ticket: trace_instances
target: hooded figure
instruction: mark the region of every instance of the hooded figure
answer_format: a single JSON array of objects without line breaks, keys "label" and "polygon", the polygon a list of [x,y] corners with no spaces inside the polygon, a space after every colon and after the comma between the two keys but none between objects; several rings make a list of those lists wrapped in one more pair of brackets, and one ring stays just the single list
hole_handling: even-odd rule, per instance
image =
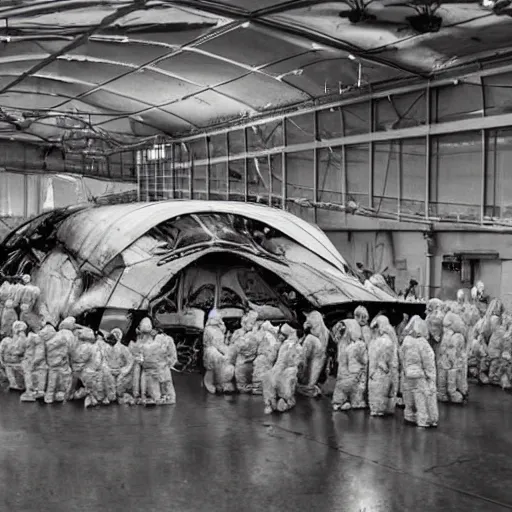
[{"label": "hooded figure", "polygon": [[141,356],[141,364],[142,368],[141,379],[141,400],[143,405],[153,405],[160,404],[161,400],[160,379],[160,370],[162,363],[166,363],[165,353],[163,353],[161,340],[151,334],[142,344]]},{"label": "hooded figure", "polygon": [[492,333],[502,324],[503,316],[505,310],[502,301],[499,299],[493,299],[490,303],[483,317],[484,320],[483,325],[483,334],[485,338],[486,343],[488,344],[490,340]]},{"label": "hooded figure", "polygon": [[159,370],[159,380],[161,396],[160,403],[166,405],[172,405],[176,403],[176,394],[173,382],[171,369],[173,369],[178,360],[176,348],[174,341],[172,337],[164,334],[158,334],[155,339],[160,345],[160,354],[158,362]]},{"label": "hooded figure", "polygon": [[142,368],[143,358],[142,351],[144,343],[152,339],[151,334],[153,327],[151,320],[146,317],[140,323],[137,329],[137,336],[135,341],[131,341],[128,347],[134,359],[133,376],[132,388],[134,400],[141,401],[141,389],[144,384],[142,380]]},{"label": "hooded figure", "polygon": [[213,393],[230,393],[235,391],[235,387],[233,382],[235,369],[234,365],[236,356],[236,349],[234,345],[227,346],[225,342],[226,326],[217,311],[212,310],[209,315],[203,334],[203,361],[206,372],[203,381],[208,392]]},{"label": "hooded figure", "polygon": [[367,380],[368,362],[368,354],[366,345],[363,339],[361,327],[357,321],[353,319],[344,320],[345,331],[340,341],[336,340],[338,344],[338,367],[336,384],[333,395],[332,404],[335,411],[339,410],[360,409],[367,407],[365,396]]},{"label": "hooded figure", "polygon": [[327,354],[327,347],[329,340],[329,331],[325,325],[322,315],[317,311],[312,311],[306,315],[306,320],[304,324],[304,329],[309,332],[302,343],[304,360],[304,366],[300,376],[297,391],[301,394],[305,396],[315,397],[321,395],[321,390],[318,385],[318,382],[325,365]]},{"label": "hooded figure", "polygon": [[499,383],[503,390],[510,390],[512,386],[512,322],[508,317],[506,322],[507,328],[503,342],[502,349],[500,356],[501,365],[500,366],[500,381]]},{"label": "hooded figure", "polygon": [[443,323],[443,337],[439,347],[437,363],[437,388],[438,400],[444,402],[463,403],[468,393],[467,375],[464,374],[466,367],[465,365],[466,355],[465,325],[460,317],[454,313],[450,312],[446,314]]},{"label": "hooded figure", "polygon": [[121,404],[133,405],[134,401],[128,392],[132,387],[133,381],[133,372],[134,360],[129,348],[122,344],[123,332],[118,328],[114,328],[107,337],[107,341],[108,347],[105,352],[105,363],[109,370],[109,375],[113,380],[113,384],[115,391],[115,396],[114,400]]},{"label": "hooded figure", "polygon": [[232,341],[236,354],[234,374],[237,389],[243,393],[250,393],[252,390],[253,364],[257,354],[259,340],[257,323],[258,313],[250,310],[242,319],[242,328],[237,330]]},{"label": "hooded figure", "polygon": [[295,393],[297,385],[298,367],[303,358],[303,354],[301,345],[297,336],[297,331],[287,324],[284,324],[280,330],[280,335],[285,338],[279,349],[276,362],[270,371],[266,373],[263,379],[263,396],[265,407],[265,414],[269,414],[275,411],[284,412],[289,410],[294,407],[296,402]]},{"label": "hooded figure", "polygon": [[468,376],[475,378],[483,384],[488,384],[489,381],[488,376],[489,366],[488,347],[484,340],[483,329],[484,320],[480,319],[473,328],[469,331],[468,350]]},{"label": "hooded figure", "polygon": [[102,368],[103,363],[102,359],[102,355],[97,344],[97,338],[93,330],[88,328],[83,328],[78,331],[78,339],[79,341],[75,355],[74,366],[80,377],[85,389],[85,398],[84,407],[87,408],[95,406],[102,402],[105,399],[104,390]]},{"label": "hooded figure", "polygon": [[48,366],[46,362],[46,353],[45,340],[37,333],[29,333],[27,340],[27,345],[22,364],[26,390],[19,399],[23,402],[32,402],[44,397],[47,383]]},{"label": "hooded figure", "polygon": [[48,367],[48,380],[47,387],[44,399],[46,404],[50,404],[56,401],[60,402],[64,401],[71,385],[71,369],[69,359],[69,351],[66,333],[58,332],[50,325],[46,325],[38,334],[45,343],[46,351],[46,356]]},{"label": "hooded figure", "polygon": [[503,303],[498,299],[493,299],[489,305],[483,316],[480,330],[482,339],[481,342],[480,355],[481,353],[479,380],[482,384],[488,384],[490,380],[489,372],[493,372],[493,378],[496,382],[495,373],[500,373],[498,369],[498,361],[495,361],[491,371],[491,359],[499,359],[500,357],[496,351],[501,352],[502,339],[505,334],[506,325],[502,329],[504,308]]},{"label": "hooded figure", "polygon": [[280,345],[278,338],[278,327],[272,325],[270,321],[265,321],[260,327],[258,333],[259,340],[257,354],[253,364],[252,389],[252,393],[258,395],[262,395],[262,383],[265,374],[271,370],[276,361]]},{"label": "hooded figure", "polygon": [[438,408],[436,396],[436,369],[434,352],[427,340],[428,332],[426,323],[418,316],[413,316],[407,328],[407,334],[400,349],[400,358],[402,362],[402,387],[405,406],[404,417],[407,422],[415,423],[420,427],[436,427],[438,422]]},{"label": "hooded figure", "polygon": [[22,277],[23,282],[23,286],[21,292],[20,305],[25,304],[29,305],[29,310],[33,310],[36,305],[41,293],[40,288],[32,284],[31,283],[31,276],[27,274]]},{"label": "hooded figure", "polygon": [[2,314],[0,326],[1,331],[0,335],[3,337],[13,337],[13,325],[18,319],[18,315],[15,309],[13,299],[8,299],[5,304]]},{"label": "hooded figure", "polygon": [[358,322],[361,327],[363,339],[368,346],[372,338],[372,334],[371,329],[369,325],[370,321],[370,317],[367,309],[363,306],[358,306],[354,311],[354,319]]},{"label": "hooded figure", "polygon": [[398,341],[400,347],[406,335],[404,331],[410,320],[410,316],[408,314],[404,313],[403,313],[402,321],[400,323],[397,327],[396,329],[396,333]]},{"label": "hooded figure", "polygon": [[475,286],[471,291],[472,300],[479,310],[483,316],[488,308],[489,302],[489,297],[485,293],[485,286],[482,281],[478,281]]},{"label": "hooded figure", "polygon": [[398,354],[398,342],[394,330],[387,317],[381,315],[372,322],[372,326],[376,331],[376,336],[370,343],[368,351],[369,368],[368,393],[370,412],[372,416],[382,416],[385,414],[394,414],[399,381]]},{"label": "hooded figure", "polygon": [[443,301],[434,297],[428,301],[426,308],[427,315],[426,316],[426,322],[428,330],[428,340],[437,355],[438,347],[443,335],[443,321],[445,314]]},{"label": "hooded figure", "polygon": [[495,329],[492,333],[488,344],[487,351],[489,361],[488,380],[489,383],[495,385],[501,385],[501,379],[506,373],[507,360],[510,358],[510,343],[508,339],[510,335],[509,326],[504,315],[502,324]]},{"label": "hooded figure", "polygon": [[0,362],[4,368],[9,384],[10,389],[17,390],[24,390],[25,386],[22,363],[27,346],[27,340],[26,331],[27,327],[25,323],[19,321],[15,321],[12,326],[12,337],[7,337],[2,340],[0,351]]},{"label": "hooded figure", "polygon": [[8,281],[4,281],[0,286],[0,319],[1,319],[4,307],[5,307],[6,302],[10,297],[10,291],[11,285]]},{"label": "hooded figure", "polygon": [[36,311],[31,310],[29,305],[23,302],[20,307],[20,314],[19,319],[27,324],[28,328],[34,332],[38,332],[44,325],[44,322],[42,316],[35,312]]}]

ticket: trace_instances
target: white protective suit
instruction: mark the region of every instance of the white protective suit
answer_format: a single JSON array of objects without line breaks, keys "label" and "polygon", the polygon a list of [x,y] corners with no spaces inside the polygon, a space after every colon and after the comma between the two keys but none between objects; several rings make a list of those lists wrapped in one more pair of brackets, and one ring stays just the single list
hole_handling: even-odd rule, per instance
[{"label": "white protective suit", "polygon": [[242,393],[250,393],[252,390],[253,364],[257,354],[259,341],[257,321],[258,317],[258,313],[250,310],[242,319],[242,328],[235,331],[234,335],[232,339],[232,344],[236,353],[235,366],[234,373],[237,390]]},{"label": "white protective suit", "polygon": [[29,306],[29,310],[34,310],[41,293],[40,288],[32,284],[31,283],[31,278],[28,274],[23,276],[23,282],[24,284],[21,291],[20,299],[20,305],[26,304]]},{"label": "white protective suit", "polygon": [[327,355],[326,353],[329,340],[329,331],[325,325],[322,315],[317,310],[306,314],[306,320],[304,324],[304,329],[310,331],[305,337],[302,343],[303,351],[303,367],[299,377],[299,383],[297,387],[297,392],[304,396],[315,397],[321,395],[321,391],[318,382],[325,364]]},{"label": "white protective suit", "polygon": [[507,317],[504,314],[502,324],[495,328],[491,334],[487,349],[487,353],[489,361],[488,380],[489,383],[496,386],[501,385],[501,381],[506,372],[507,358],[510,358],[510,343],[508,337],[510,336],[509,325]]},{"label": "white protective suit", "polygon": [[92,330],[88,328],[83,328],[78,331],[78,344],[75,352],[74,363],[74,367],[77,372],[85,388],[85,396],[84,407],[87,408],[95,406],[104,401],[104,389],[102,367],[103,364],[101,352],[96,342],[96,336]]},{"label": "white protective suit", "polygon": [[150,319],[146,317],[140,323],[137,329],[137,336],[135,341],[131,341],[128,347],[134,359],[132,390],[133,397],[138,402],[140,402],[142,395],[142,388],[145,384],[142,378],[142,367],[143,357],[142,352],[144,343],[152,339],[151,333],[153,329],[152,323]]},{"label": "white protective suit", "polygon": [[388,318],[382,315],[372,321],[372,328],[375,324],[376,335],[370,343],[368,350],[369,369],[368,372],[368,396],[371,416],[382,416],[386,414],[394,414],[399,383],[398,346],[398,341],[393,328],[390,324]]},{"label": "white protective suit", "polygon": [[469,330],[468,351],[468,376],[478,379],[481,383],[486,384],[488,383],[489,360],[488,355],[488,346],[485,341],[483,331],[484,320],[480,319],[473,328]]},{"label": "white protective suit", "polygon": [[164,405],[172,405],[176,403],[176,395],[171,372],[178,360],[176,347],[173,339],[171,336],[163,334],[158,334],[155,339],[156,342],[160,344],[158,361],[160,390],[161,394],[160,403]]},{"label": "white protective suit", "polygon": [[38,334],[45,343],[46,351],[46,358],[48,366],[48,378],[47,387],[44,399],[46,404],[50,404],[55,401],[64,402],[71,386],[71,370],[69,356],[67,333],[61,331],[57,332],[52,326],[46,325]]},{"label": "white protective suit", "polygon": [[428,330],[426,323],[418,316],[413,316],[407,328],[407,334],[400,348],[400,358],[402,362],[402,387],[405,406],[404,419],[409,422],[415,423],[420,427],[436,427],[438,422],[438,408],[436,396],[436,369],[434,352],[427,340]]},{"label": "white protective suit", "polygon": [[278,327],[272,325],[270,321],[265,321],[260,327],[258,333],[258,346],[257,355],[253,364],[252,389],[252,393],[258,395],[262,395],[262,384],[265,374],[270,371],[275,364],[280,346],[278,339]]},{"label": "white protective suit", "polygon": [[30,307],[28,304],[22,303],[20,307],[20,311],[19,320],[27,324],[30,331],[37,332],[44,326],[44,323],[41,315],[30,309]]},{"label": "white protective suit", "polygon": [[27,339],[26,332],[27,326],[23,322],[15,321],[12,326],[12,337],[5,337],[2,341],[0,348],[0,363],[4,368],[9,384],[10,389],[17,390],[24,390],[25,386],[22,362],[27,346]]},{"label": "white protective suit", "polygon": [[18,315],[15,309],[13,299],[8,299],[5,304],[2,314],[0,326],[0,333],[1,337],[13,337],[13,326],[14,322],[18,321]]},{"label": "white protective suit", "polygon": [[274,411],[283,412],[287,411],[294,407],[296,403],[295,394],[297,385],[298,371],[298,367],[303,359],[303,351],[297,335],[297,331],[287,324],[284,324],[280,330],[280,335],[285,337],[279,349],[277,359],[274,365],[270,371],[266,373],[263,379],[263,397],[265,408],[265,414],[269,414]]},{"label": "white protective suit", "polygon": [[133,373],[134,361],[133,356],[128,347],[122,344],[123,332],[118,328],[114,328],[108,337],[108,345],[105,349],[105,363],[108,368],[108,374],[106,378],[111,379],[113,383],[109,383],[108,388],[113,387],[115,390],[115,396],[112,401],[116,401],[121,404],[134,405],[134,400],[129,393],[133,384]]},{"label": "white protective suit", "polygon": [[226,328],[222,319],[215,310],[211,310],[203,334],[203,362],[206,371],[203,382],[208,392],[213,393],[230,393],[235,391],[234,378],[236,352],[236,348],[234,344],[228,346],[225,342]]},{"label": "white protective suit", "polygon": [[336,384],[333,395],[332,404],[335,411],[339,410],[360,409],[367,407],[365,396],[367,383],[368,361],[368,353],[366,345],[363,339],[362,331],[358,322],[353,319],[348,319],[343,321],[345,325],[345,330],[341,340],[335,339],[338,344],[338,368]]},{"label": "white protective suit", "polygon": [[426,311],[426,322],[428,330],[428,340],[436,355],[443,335],[443,321],[445,314],[445,307],[443,301],[434,297],[427,302]]},{"label": "white protective suit", "polygon": [[33,402],[40,398],[44,398],[47,383],[48,367],[46,360],[46,349],[45,342],[38,333],[29,333],[27,340],[27,344],[22,364],[24,376],[26,392],[21,395],[20,400],[23,402]]},{"label": "white protective suit", "polygon": [[437,392],[438,400],[442,402],[463,403],[468,394],[468,387],[466,369],[466,341],[465,337],[466,331],[465,326],[461,317],[451,312],[446,314],[443,323],[443,337],[439,346],[439,350],[437,360]]},{"label": "white protective suit", "polygon": [[368,348],[370,342],[372,338],[372,334],[371,329],[369,325],[370,321],[370,317],[367,309],[363,306],[358,306],[354,311],[354,319],[360,324],[363,338]]}]

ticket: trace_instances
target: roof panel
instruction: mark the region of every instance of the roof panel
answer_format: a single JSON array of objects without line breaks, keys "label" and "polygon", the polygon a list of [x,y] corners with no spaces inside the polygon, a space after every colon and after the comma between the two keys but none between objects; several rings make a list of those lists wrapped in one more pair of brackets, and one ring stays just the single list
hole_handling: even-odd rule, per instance
[{"label": "roof panel", "polygon": [[185,77],[194,82],[208,86],[231,80],[239,77],[248,72],[245,69],[213,57],[192,51],[183,51],[183,52],[158,63],[155,67],[174,73],[179,76]]}]

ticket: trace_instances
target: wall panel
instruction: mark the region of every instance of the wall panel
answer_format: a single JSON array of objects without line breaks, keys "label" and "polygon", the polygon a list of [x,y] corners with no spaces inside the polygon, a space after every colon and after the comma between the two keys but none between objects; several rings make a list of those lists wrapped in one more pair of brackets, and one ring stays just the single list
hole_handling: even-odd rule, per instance
[{"label": "wall panel", "polygon": [[291,212],[301,217],[306,220],[314,221],[314,209],[303,207],[289,200],[292,199],[308,199],[314,202],[314,154],[313,150],[295,153],[288,153],[286,156],[286,166],[287,184],[286,188],[287,198],[287,209]]},{"label": "wall panel", "polygon": [[347,146],[345,151],[346,159],[347,187],[347,201],[353,201],[364,206],[368,206],[369,192],[369,144],[359,144],[361,145]]}]

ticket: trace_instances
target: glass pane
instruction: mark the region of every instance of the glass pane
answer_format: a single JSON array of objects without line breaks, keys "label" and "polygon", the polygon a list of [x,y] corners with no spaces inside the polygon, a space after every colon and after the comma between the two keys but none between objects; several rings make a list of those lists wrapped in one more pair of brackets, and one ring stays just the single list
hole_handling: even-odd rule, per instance
[{"label": "glass pane", "polygon": [[401,165],[400,158],[400,141],[390,141],[388,142],[380,142],[374,144],[374,178],[373,176],[374,196],[373,202],[375,210],[389,213],[397,213],[398,207],[399,166]]},{"label": "glass pane", "polygon": [[512,112],[512,89],[510,85],[512,78],[512,72],[509,72],[483,78],[486,111],[486,115],[498,115]]},{"label": "glass pane", "polygon": [[402,189],[401,194],[400,209],[402,213],[423,216],[425,215],[425,197],[426,175],[426,139],[422,138],[416,139],[401,140],[402,175],[401,184]]},{"label": "glass pane", "polygon": [[229,200],[245,201],[245,160],[242,159],[240,160],[229,161]]},{"label": "glass pane", "polygon": [[233,130],[228,133],[229,148],[229,155],[237,155],[241,154],[245,152],[244,133],[243,129],[239,129],[237,130]]},{"label": "glass pane", "polygon": [[512,174],[510,171],[510,163],[512,160],[512,129],[507,129],[491,131],[488,136],[487,154],[486,185],[486,215],[505,218],[512,218]]},{"label": "glass pane", "polygon": [[203,165],[199,166],[194,166],[192,170],[193,182],[193,192],[192,199],[207,199],[207,167]]},{"label": "glass pane", "polygon": [[308,199],[314,203],[314,152],[312,150],[303,152],[291,153],[286,154],[287,202],[287,210],[311,222],[314,221],[314,208],[305,207],[298,204],[292,200]]},{"label": "glass pane", "polygon": [[22,174],[18,174],[5,172],[0,172],[0,214],[8,217],[12,216],[19,217],[23,217],[25,214],[24,201],[24,177]]},{"label": "glass pane", "polygon": [[175,175],[175,197],[178,199],[190,198],[190,176],[191,168],[186,168],[176,167],[174,171]]},{"label": "glass pane", "polygon": [[431,93],[432,95],[432,122],[445,122],[482,116],[482,92],[479,83],[465,83],[455,86],[453,85],[434,89]]},{"label": "glass pane", "polygon": [[27,197],[28,201],[27,208],[27,213],[28,217],[37,215],[40,213],[41,199],[41,177],[37,175],[27,175],[27,186],[28,184]]},{"label": "glass pane", "polygon": [[[318,150],[318,201],[326,203],[343,204],[342,188],[343,162],[342,148],[326,148]],[[317,209],[317,221],[319,225],[324,226],[329,223],[339,221],[341,213],[338,211],[323,209]]]},{"label": "glass pane", "polygon": [[287,145],[297,144],[309,142],[313,142],[315,140],[314,125],[314,112],[304,114],[286,118],[286,141]]},{"label": "glass pane", "polygon": [[224,134],[219,134],[213,135],[209,137],[209,149],[210,155],[209,153],[210,158],[222,157],[227,155],[227,133],[222,133]]},{"label": "glass pane", "polygon": [[347,181],[346,186],[347,194],[346,201],[353,201],[364,206],[368,206],[369,174],[369,148],[368,144],[359,144],[361,145],[347,146],[345,151],[346,159],[346,167]]},{"label": "glass pane", "polygon": [[344,128],[344,135],[352,135],[366,133],[370,132],[370,106],[369,102],[365,102],[344,106],[342,108],[342,120]]},{"label": "glass pane", "polygon": [[457,134],[440,136],[432,139],[431,160],[431,188],[430,197],[431,203],[430,207],[432,215],[444,218],[457,219],[461,217],[468,220],[478,220],[480,216],[480,209],[482,189],[482,149],[481,134],[477,131]]},{"label": "glass pane", "polygon": [[227,161],[222,163],[218,163],[210,165],[210,199],[215,200],[227,200],[227,186],[228,182],[227,175],[228,171],[227,166]]},{"label": "glass pane", "polygon": [[272,189],[272,206],[282,208],[282,193],[283,189],[282,176],[282,157],[281,153],[276,155],[272,155],[271,160]]},{"label": "glass pane", "polygon": [[189,142],[185,143],[190,154],[194,160],[203,160],[207,158],[206,141],[205,137],[200,137]]},{"label": "glass pane", "polygon": [[248,200],[254,202],[269,204],[270,196],[270,187],[271,187],[269,171],[269,157],[261,157],[259,158],[252,158],[248,159]]},{"label": "glass pane", "polygon": [[283,144],[283,136],[282,123],[281,119],[276,121],[268,122],[264,124],[255,125],[247,128],[248,151],[257,151],[265,149],[269,149],[282,146]]},{"label": "glass pane", "polygon": [[420,91],[412,92],[407,94],[397,95],[379,99],[374,101],[376,129],[378,131],[383,131],[418,126],[425,124],[426,120],[426,94],[424,89]]}]

